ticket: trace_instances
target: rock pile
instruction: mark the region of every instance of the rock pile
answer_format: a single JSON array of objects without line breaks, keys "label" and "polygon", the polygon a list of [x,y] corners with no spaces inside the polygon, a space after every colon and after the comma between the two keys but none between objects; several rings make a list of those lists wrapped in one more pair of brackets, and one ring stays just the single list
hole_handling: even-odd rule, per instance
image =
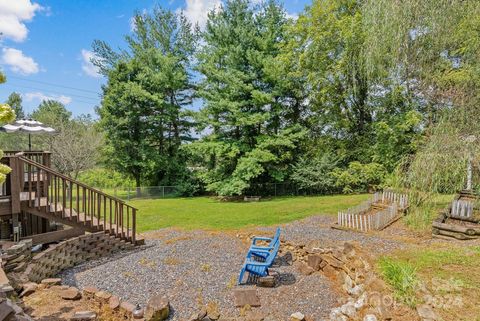
[{"label": "rock pile", "polygon": [[25,314],[22,308],[9,299],[4,298],[0,298],[0,320],[13,321],[33,321],[32,317],[31,319],[27,314]]},{"label": "rock pile", "polygon": [[317,247],[313,244],[307,245],[297,245],[286,242],[282,247],[282,252],[288,252],[292,254],[292,260],[302,274],[309,275],[315,273],[321,273],[338,284],[345,296],[345,303],[339,307],[332,309],[330,313],[330,321],[364,320],[365,321],[388,320],[415,318],[414,312],[394,300],[387,288],[386,284],[373,271],[370,258],[356,243],[345,242],[343,246],[332,248],[323,248]]},{"label": "rock pile", "polygon": [[0,255],[0,264],[3,269],[6,273],[15,272],[22,272],[25,270],[27,262],[30,260],[31,256],[32,240],[21,240],[21,241],[12,246],[2,252],[5,252]]}]

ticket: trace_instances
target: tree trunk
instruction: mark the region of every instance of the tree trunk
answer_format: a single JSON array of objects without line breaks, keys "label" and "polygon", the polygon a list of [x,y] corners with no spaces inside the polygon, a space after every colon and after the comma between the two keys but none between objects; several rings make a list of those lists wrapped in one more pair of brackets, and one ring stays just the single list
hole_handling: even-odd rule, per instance
[{"label": "tree trunk", "polygon": [[138,174],[135,175],[136,189],[136,198],[141,197],[141,193],[140,184],[141,184],[140,175]]}]

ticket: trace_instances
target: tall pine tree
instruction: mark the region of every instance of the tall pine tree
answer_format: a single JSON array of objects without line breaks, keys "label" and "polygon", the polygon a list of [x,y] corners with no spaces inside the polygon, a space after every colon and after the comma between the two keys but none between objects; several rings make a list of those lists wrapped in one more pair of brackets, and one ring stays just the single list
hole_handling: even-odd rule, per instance
[{"label": "tall pine tree", "polygon": [[200,141],[187,146],[194,157],[206,170],[201,177],[207,185],[207,189],[222,195],[237,195],[247,192],[254,182],[282,181],[286,176],[298,142],[304,134],[301,128],[286,121],[282,103],[270,74],[272,61],[277,56],[287,18],[282,8],[274,0],[264,3],[260,8],[252,8],[247,0],[228,0],[222,10],[210,13],[205,31],[203,35],[205,43],[198,56],[198,71],[204,76],[198,94],[204,101],[204,105],[199,115],[199,120],[205,130],[211,132]]},{"label": "tall pine tree", "polygon": [[94,62],[108,78],[108,82],[104,89],[102,104],[99,110],[103,127],[106,131],[109,155],[112,163],[117,169],[133,176],[138,186],[142,185],[142,180],[149,184],[174,184],[185,176],[186,170],[185,161],[179,148],[183,140],[189,139],[190,122],[185,106],[191,104],[193,95],[193,84],[190,72],[190,59],[195,47],[196,37],[191,25],[185,17],[156,7],[151,14],[136,14],[134,18],[135,29],[132,36],[127,36],[128,50],[116,53],[106,43],[99,41],[94,42],[94,50],[97,56]]}]

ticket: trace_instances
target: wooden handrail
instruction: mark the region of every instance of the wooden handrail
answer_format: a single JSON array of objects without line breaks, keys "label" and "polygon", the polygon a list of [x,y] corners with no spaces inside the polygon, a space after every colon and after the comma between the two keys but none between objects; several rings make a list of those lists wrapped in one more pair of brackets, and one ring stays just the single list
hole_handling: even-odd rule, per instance
[{"label": "wooden handrail", "polygon": [[114,196],[109,195],[95,188],[89,186],[81,182],[75,180],[67,176],[55,171],[50,168],[29,159],[21,156],[16,156],[18,157],[23,161],[27,163],[35,166],[43,170],[68,181],[75,184],[85,188],[112,199],[127,206],[133,207],[126,203],[121,199],[118,198]]},{"label": "wooden handrail", "polygon": [[62,219],[71,220],[75,218],[80,224],[89,225],[98,230],[102,230],[110,234],[135,243],[136,235],[136,215],[137,209],[127,204],[122,200],[75,180],[31,159],[20,154],[16,156],[20,165],[17,176],[21,182],[22,188],[26,188],[27,194],[28,207],[57,215]]}]

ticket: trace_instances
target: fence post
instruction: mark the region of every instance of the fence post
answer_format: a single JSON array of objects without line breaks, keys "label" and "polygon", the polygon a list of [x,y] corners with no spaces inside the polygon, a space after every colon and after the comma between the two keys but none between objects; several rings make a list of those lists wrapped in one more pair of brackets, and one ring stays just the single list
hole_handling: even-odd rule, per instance
[{"label": "fence post", "polygon": [[127,200],[130,201],[130,187],[128,187],[127,190]]},{"label": "fence post", "polygon": [[162,186],[162,198],[166,197],[165,196],[165,190],[164,192],[165,186]]}]

